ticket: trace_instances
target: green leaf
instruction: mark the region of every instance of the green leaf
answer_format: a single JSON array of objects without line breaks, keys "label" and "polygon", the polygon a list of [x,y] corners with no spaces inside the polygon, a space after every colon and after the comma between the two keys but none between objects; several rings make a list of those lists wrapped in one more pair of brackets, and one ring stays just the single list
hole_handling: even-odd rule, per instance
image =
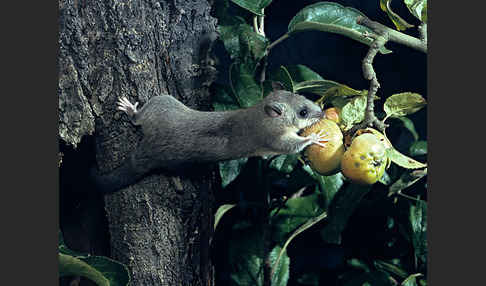
[{"label": "green leaf", "polygon": [[217,84],[213,84],[212,89],[213,87],[213,91],[212,94],[214,95],[213,100],[213,107],[215,111],[225,111],[239,109],[240,107],[237,100],[229,89],[221,85]]},{"label": "green leaf", "polygon": [[59,230],[58,233],[58,243],[59,253],[60,253],[73,256],[87,256],[88,254],[78,252],[70,249],[65,245],[61,230]]},{"label": "green leaf", "polygon": [[292,79],[288,71],[284,66],[280,66],[275,72],[271,74],[270,79],[273,81],[279,82],[283,84],[286,90],[290,91],[291,92],[295,92]]},{"label": "green leaf", "polygon": [[363,272],[354,271],[345,273],[344,278],[342,283],[339,283],[339,285],[348,286],[388,286],[393,285],[390,280],[391,276],[387,273],[383,271],[379,271]]},{"label": "green leaf", "polygon": [[108,279],[110,286],[127,285],[129,284],[130,280],[129,272],[127,267],[123,264],[107,257],[99,256],[91,256],[79,259],[88,264],[102,273],[104,277]]},{"label": "green leaf", "polygon": [[406,278],[408,275],[408,273],[404,270],[397,266],[387,262],[380,260],[376,260],[375,259],[374,264],[377,269],[386,271],[390,273],[392,273],[402,278]]},{"label": "green leaf", "polygon": [[400,117],[396,117],[403,125],[403,127],[407,129],[411,133],[414,138],[415,141],[417,141],[419,137],[419,136],[415,128],[413,121],[406,117],[402,116]]},{"label": "green leaf", "polygon": [[[265,255],[264,250],[262,237],[258,227],[254,227],[248,229],[233,231],[232,236],[232,242],[229,249],[228,255],[228,262],[231,268],[230,276],[231,280],[230,285],[239,285],[243,286],[250,285],[260,286],[263,285],[263,268]],[[277,246],[270,251],[270,261],[272,266],[275,270],[272,279],[272,286],[286,286],[289,276],[289,266],[290,260],[285,250],[283,253],[280,260],[276,261],[277,256],[281,251],[281,247]]]},{"label": "green leaf", "polygon": [[271,286],[286,286],[289,278],[289,269],[290,259],[287,254],[286,249],[281,248],[280,246],[277,246],[272,249],[269,256],[273,271],[272,281]]},{"label": "green leaf", "polygon": [[288,155],[281,155],[272,160],[269,166],[269,167],[279,171],[283,173],[289,174],[294,170],[298,163],[299,154],[290,154]]},{"label": "green leaf", "polygon": [[245,23],[244,19],[240,17],[233,17],[228,19],[226,23],[222,23],[218,28],[218,31],[220,35],[220,38],[223,42],[224,46],[226,50],[229,54],[232,60],[238,59],[240,56],[240,35],[243,31],[252,30],[251,26]]},{"label": "green leaf", "polygon": [[336,194],[344,184],[344,177],[341,172],[328,176],[324,176],[317,173],[313,171],[309,165],[305,165],[302,169],[308,173],[312,178],[318,182],[321,192],[322,192],[325,209],[327,209],[330,203]]},{"label": "green leaf", "polygon": [[387,158],[387,160],[389,164],[383,175],[378,181],[386,186],[389,186],[399,178],[403,171],[402,168],[397,165],[393,164],[391,164],[391,160]]},{"label": "green leaf", "polygon": [[[315,179],[311,177],[308,173],[303,170],[300,160],[293,168],[292,173],[279,172],[273,171],[274,169],[269,170],[268,174],[271,181],[286,182],[286,183],[280,186],[284,189],[282,191],[289,194],[292,193],[296,193],[296,190],[300,190],[305,187],[315,184]],[[284,157],[287,155],[283,155]]]},{"label": "green leaf", "polygon": [[417,283],[416,278],[424,275],[420,274],[422,273],[416,273],[407,277],[400,285],[403,286],[417,286]]},{"label": "green leaf", "polygon": [[394,163],[404,168],[410,169],[414,169],[423,168],[427,166],[426,164],[417,161],[401,153],[395,149],[393,148],[388,148],[386,150],[388,158]]},{"label": "green leaf", "polygon": [[249,158],[240,158],[242,159],[231,160],[219,162],[219,170],[222,181],[222,187],[224,188],[232,182],[240,173],[244,166],[247,162]]},{"label": "green leaf", "polygon": [[342,84],[329,80],[310,80],[306,81],[300,82],[294,85],[295,92],[304,92],[313,93],[321,96],[321,101],[326,101],[331,98],[336,97],[345,97],[365,95],[368,94],[366,90],[359,91]]},{"label": "green leaf", "polygon": [[244,19],[240,17],[235,17],[231,22],[226,25],[222,25],[219,27],[220,37],[224,44],[225,48],[228,52],[232,60],[238,63],[245,63],[253,72],[256,67],[257,63],[266,55],[267,51],[266,49],[269,43],[267,39],[255,32],[251,26],[245,23]]},{"label": "green leaf", "polygon": [[411,262],[412,262],[411,268],[415,271],[424,273],[427,269],[427,254],[428,250],[427,243],[427,203],[422,200],[399,199],[396,204],[398,228],[403,237],[411,244],[414,258]]},{"label": "green leaf", "polygon": [[215,216],[214,225],[214,230],[215,230],[219,222],[225,213],[237,205],[235,204],[224,204],[220,206],[216,212]]},{"label": "green leaf", "polygon": [[232,233],[232,242],[229,246],[228,255],[228,262],[231,268],[230,271],[231,285],[250,285],[261,286],[263,281],[263,271],[260,272],[264,255],[263,242],[260,234],[255,227],[238,230],[234,230]]},{"label": "green leaf", "polygon": [[385,12],[386,12],[391,21],[396,25],[397,30],[402,31],[407,30],[405,29],[413,27],[415,26],[408,23],[402,18],[394,12],[392,11],[391,6],[391,1],[393,0],[380,0],[380,8]]},{"label": "green leaf", "polygon": [[297,83],[305,81],[316,80],[324,80],[320,75],[311,69],[304,65],[289,65],[291,66],[286,66],[286,68],[290,75],[294,83]]},{"label": "green leaf", "polygon": [[341,172],[338,173],[330,176],[326,176],[318,175],[319,177],[319,185],[324,197],[326,208],[327,208],[336,194],[340,189],[344,183],[344,177]]},{"label": "green leaf", "polygon": [[230,1],[241,7],[251,12],[256,15],[263,16],[262,9],[263,9],[269,5],[272,1],[273,0],[232,0]]},{"label": "green leaf", "polygon": [[313,217],[309,219],[292,233],[285,242],[284,246],[282,250],[283,251],[285,250],[290,243],[295,237],[303,232],[307,229],[319,222],[327,217],[327,213],[326,212],[322,212],[322,213],[315,217]]},{"label": "green leaf", "polygon": [[350,184],[345,188],[341,189],[334,197],[329,207],[328,214],[328,221],[321,231],[321,236],[324,241],[328,243],[340,244],[341,238],[341,233],[345,228],[349,219],[359,204],[362,198],[371,190],[371,186],[362,186],[354,184]]},{"label": "green leaf", "polygon": [[404,172],[399,179],[390,186],[389,191],[389,195],[391,195],[401,191],[407,188],[415,183],[427,174],[427,168],[423,169],[417,170],[415,170],[407,172]]},{"label": "green leaf", "polygon": [[99,286],[109,286],[110,284],[107,278],[104,277],[103,274],[85,262],[79,259],[72,256],[59,253],[59,273],[60,277],[67,276],[82,276],[94,282]]},{"label": "green leaf", "polygon": [[267,54],[267,48],[269,41],[264,37],[251,30],[248,29],[249,25],[245,25],[245,29],[239,33],[240,51],[240,58],[244,59],[244,62],[252,63],[252,67],[256,68],[257,63]]},{"label": "green leaf", "polygon": [[341,123],[344,127],[344,130],[348,130],[350,128],[355,124],[360,122],[364,120],[365,116],[365,112],[367,103],[367,95],[363,95],[354,98],[347,103],[342,107],[340,117],[341,115]]},{"label": "green leaf", "polygon": [[[287,256],[286,252],[287,248],[292,240],[293,239],[304,231],[317,223],[327,217],[327,213],[326,212],[322,212],[321,214],[308,220],[307,222],[303,224],[291,234],[280,251],[276,253],[278,253],[278,255],[275,260],[271,261],[273,262],[272,273],[276,273],[278,270],[276,265],[280,265],[279,261],[286,256]],[[288,273],[287,275],[287,280],[288,278]]]},{"label": "green leaf", "polygon": [[426,105],[426,101],[420,94],[408,92],[403,93],[395,94],[387,98],[384,104],[383,108],[388,117],[396,117],[405,116],[416,112],[422,108]]},{"label": "green leaf", "polygon": [[322,199],[321,195],[318,192],[307,196],[288,199],[284,206],[280,209],[274,209],[271,213],[272,237],[274,241],[282,243],[288,239],[290,233],[294,232],[297,228],[308,221],[317,217],[324,211]]},{"label": "green leaf", "polygon": [[410,210],[409,217],[412,233],[411,241],[414,248],[414,254],[423,265],[427,265],[427,239],[426,235],[427,229],[427,203],[421,200],[415,202],[415,204],[410,204]]},{"label": "green leaf", "polygon": [[94,282],[100,286],[120,286],[129,284],[130,278],[128,268],[124,265],[110,258],[101,256],[92,256],[70,250],[64,243],[61,230],[59,232],[59,273],[60,277],[67,276],[82,276]]},{"label": "green leaf", "polygon": [[409,149],[409,153],[410,155],[415,157],[416,156],[426,155],[427,153],[427,141],[417,141],[412,144]]},{"label": "green leaf", "polygon": [[252,106],[256,104],[261,101],[263,97],[261,87],[256,81],[254,77],[254,72],[245,64],[235,64],[233,63],[230,68],[230,81],[231,87],[236,98],[240,106],[244,108]]},{"label": "green leaf", "polygon": [[412,15],[413,15],[423,23],[427,23],[427,0],[404,0],[404,2],[407,7]]},{"label": "green leaf", "polygon": [[353,268],[359,269],[365,272],[370,272],[370,267],[363,261],[356,258],[352,258],[348,260],[347,261],[347,265]]},{"label": "green leaf", "polygon": [[94,282],[99,286],[117,286],[128,285],[130,279],[127,268],[122,264],[106,257],[97,256],[79,257],[59,253],[59,273],[60,277],[67,276],[82,276]]},{"label": "green leaf", "polygon": [[382,176],[378,181],[383,184],[386,185],[390,185],[392,181],[390,176],[389,175],[386,171],[385,169],[383,176],[382,174]]},{"label": "green leaf", "polygon": [[[308,30],[315,30],[340,34],[351,38],[362,43],[369,45],[374,41],[370,38],[364,36],[363,33],[375,34],[372,30],[364,26],[360,25],[356,22],[357,17],[360,16],[366,17],[363,13],[351,7],[345,7],[337,3],[331,2],[318,2],[304,8],[296,14],[289,24],[288,29],[289,36],[297,32]],[[379,50],[383,54],[390,53],[391,51],[383,47]]]}]

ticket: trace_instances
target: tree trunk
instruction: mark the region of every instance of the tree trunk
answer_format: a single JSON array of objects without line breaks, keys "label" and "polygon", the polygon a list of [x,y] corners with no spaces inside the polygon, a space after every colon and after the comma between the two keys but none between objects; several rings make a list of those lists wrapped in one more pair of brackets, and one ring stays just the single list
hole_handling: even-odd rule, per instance
[{"label": "tree trunk", "polygon": [[[59,0],[59,137],[75,147],[83,136],[95,134],[97,163],[100,172],[108,172],[117,167],[138,143],[142,135],[116,107],[116,99],[121,96],[126,96],[133,102],[138,101],[142,105],[155,95],[170,94],[194,109],[209,110],[209,97],[208,86],[214,79],[214,70],[205,66],[206,55],[201,49],[201,42],[206,33],[215,31],[216,20],[210,16],[210,4],[205,0],[144,1],[140,0],[127,1]],[[138,183],[113,194],[104,197],[111,239],[111,256],[129,267],[132,285],[213,285],[209,256],[209,240],[212,234],[212,212],[211,207],[215,168],[208,168],[197,174],[179,178],[156,174],[148,176]]]}]

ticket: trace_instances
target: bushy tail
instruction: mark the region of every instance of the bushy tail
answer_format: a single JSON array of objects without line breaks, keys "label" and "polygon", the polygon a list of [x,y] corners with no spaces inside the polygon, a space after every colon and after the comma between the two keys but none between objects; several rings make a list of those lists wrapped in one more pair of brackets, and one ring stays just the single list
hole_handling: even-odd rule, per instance
[{"label": "bushy tail", "polygon": [[126,160],[121,166],[115,169],[111,172],[107,174],[100,174],[96,166],[93,166],[90,170],[90,175],[91,179],[94,183],[99,192],[106,194],[113,193],[128,186],[133,184],[142,178],[144,174],[141,174],[135,171],[131,164],[130,160]]}]

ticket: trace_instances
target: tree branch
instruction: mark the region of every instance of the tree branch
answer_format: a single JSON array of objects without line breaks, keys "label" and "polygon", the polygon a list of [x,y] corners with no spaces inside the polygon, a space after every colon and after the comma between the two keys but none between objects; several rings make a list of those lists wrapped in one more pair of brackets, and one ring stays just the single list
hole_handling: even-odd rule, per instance
[{"label": "tree branch", "polygon": [[385,31],[381,31],[376,34],[372,34],[366,33],[365,36],[370,37],[374,39],[365,57],[362,62],[363,75],[365,79],[370,80],[370,85],[367,96],[367,103],[365,113],[365,118],[361,123],[354,126],[349,130],[349,134],[353,134],[359,129],[370,127],[374,125],[379,131],[383,132],[386,127],[386,125],[375,116],[374,111],[374,98],[378,89],[380,85],[377,79],[376,74],[372,65],[374,58],[381,48],[385,45],[388,40],[388,35]]},{"label": "tree branch", "polygon": [[426,36],[424,41],[395,30],[388,27],[380,23],[373,21],[368,18],[361,16],[357,16],[357,23],[373,30],[376,34],[384,33],[388,34],[389,41],[395,42],[423,52],[427,54],[427,47]]},{"label": "tree branch", "polygon": [[421,35],[420,39],[413,37],[392,29],[386,26],[362,16],[358,16],[356,22],[373,30],[374,34],[369,33],[365,33],[365,36],[373,39],[367,54],[363,60],[362,63],[363,74],[364,78],[370,81],[370,85],[367,96],[367,102],[364,121],[352,127],[348,132],[349,134],[353,134],[358,130],[363,128],[375,126],[379,131],[383,132],[387,126],[383,121],[378,120],[374,113],[374,98],[380,85],[378,81],[372,64],[374,59],[380,48],[381,48],[389,41],[391,41],[402,44],[420,51],[427,53],[427,27],[425,23],[419,26],[419,30]]}]

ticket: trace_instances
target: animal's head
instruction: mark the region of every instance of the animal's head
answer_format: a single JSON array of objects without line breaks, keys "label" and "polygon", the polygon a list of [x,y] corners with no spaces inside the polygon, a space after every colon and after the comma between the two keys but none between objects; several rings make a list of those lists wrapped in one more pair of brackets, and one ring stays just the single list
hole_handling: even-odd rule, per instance
[{"label": "animal's head", "polygon": [[263,102],[263,106],[266,116],[275,119],[279,119],[284,122],[285,125],[295,127],[300,130],[309,126],[319,121],[324,115],[324,113],[320,107],[312,101],[301,95],[295,94],[291,92],[280,89],[275,89],[270,94],[266,96]]}]

